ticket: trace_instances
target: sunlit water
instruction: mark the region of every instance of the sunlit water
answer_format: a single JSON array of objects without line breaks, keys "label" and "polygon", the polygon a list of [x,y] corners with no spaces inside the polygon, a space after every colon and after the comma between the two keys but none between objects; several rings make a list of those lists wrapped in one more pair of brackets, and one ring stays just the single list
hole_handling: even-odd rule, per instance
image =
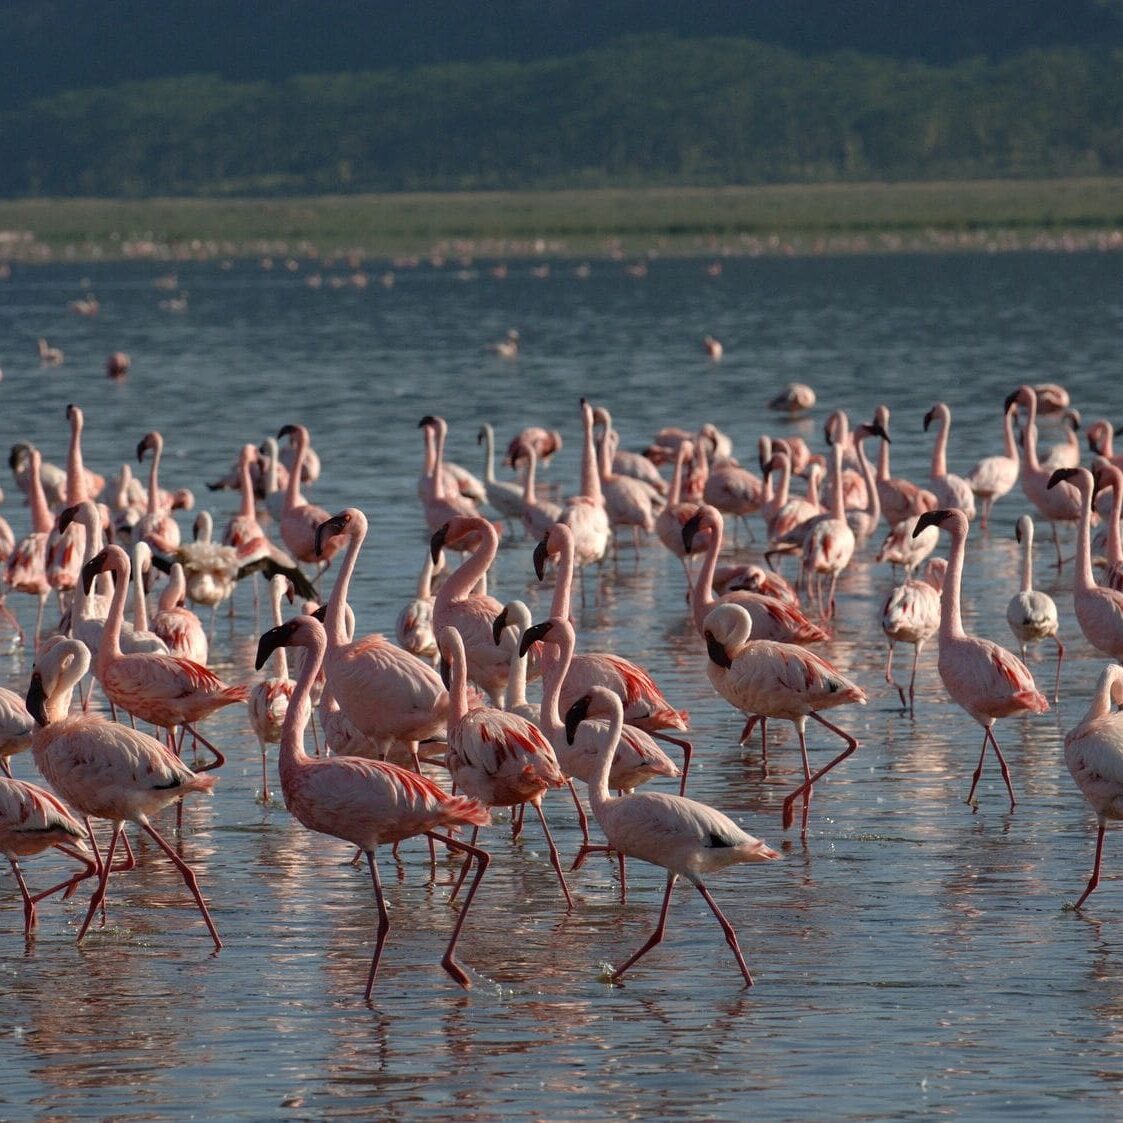
[{"label": "sunlit water", "polygon": [[[424,846],[406,845],[400,870],[382,855],[394,925],[371,1008],[360,1001],[375,923],[369,880],[342,844],[303,831],[280,806],[260,806],[258,748],[242,708],[225,710],[205,727],[230,755],[213,799],[189,801],[183,839],[227,946],[217,957],[175,871],[144,841],[138,870],[111,881],[109,926],[74,946],[85,897],[42,904],[39,938],[25,951],[18,894],[6,868],[0,881],[0,1118],[320,1118],[361,1114],[436,1119],[660,1117],[868,1119],[935,1115],[1114,1115],[1123,1075],[1123,899],[1113,872],[1122,855],[1110,838],[1104,883],[1081,917],[1061,908],[1081,891],[1091,866],[1094,821],[1063,767],[1062,734],[1080,718],[1103,660],[1086,645],[1072,618],[1069,568],[1058,581],[1042,542],[1037,583],[1059,599],[1067,652],[1061,706],[1044,716],[999,723],[1021,803],[1011,816],[996,769],[987,765],[976,813],[963,802],[982,736],[945,696],[925,652],[916,721],[902,715],[884,681],[879,606],[893,579],[866,544],[842,581],[837,638],[824,650],[870,691],[870,704],[831,715],[862,738],[862,748],[818,788],[807,842],[780,828],[780,803],[799,770],[794,736],[781,730],[765,777],[758,748],[737,748],[741,718],[709,689],[701,644],[690,634],[679,566],[657,543],[607,569],[578,619],[583,646],[618,651],[647,664],[675,705],[690,709],[697,752],[690,790],[784,850],[783,862],[731,869],[710,885],[739,932],[758,986],[744,990],[720,933],[697,893],[679,888],[667,940],[615,988],[602,981],[603,965],[624,960],[653,927],[664,875],[633,862],[629,903],[619,904],[613,864],[597,857],[570,878],[578,907],[565,916],[535,823],[514,849],[503,818],[485,837],[495,859],[459,947],[475,985],[463,993],[437,964],[455,915],[445,902],[454,868],[442,862],[431,885]],[[660,424],[717,421],[751,464],[758,434],[787,428],[761,408],[777,384],[796,377],[818,388],[821,407],[795,429],[819,447],[825,409],[842,404],[859,421],[881,400],[893,407],[894,473],[924,478],[931,444],[920,418],[939,396],[953,405],[952,470],[999,449],[1001,397],[1021,381],[1065,381],[1086,416],[1118,420],[1123,258],[1085,255],[732,262],[714,279],[696,261],[654,262],[645,281],[605,263],[580,281],[560,262],[546,280],[515,266],[505,281],[426,268],[399,274],[393,289],[308,289],[300,276],[209,264],[180,268],[188,312],[160,311],[151,265],[23,269],[0,287],[1,446],[26,437],[63,463],[68,400],[86,407],[86,463],[109,476],[154,426],[167,436],[164,483],[192,486],[222,526],[237,500],[202,487],[227,467],[239,446],[299,419],[309,426],[325,470],[311,495],[328,509],[359,504],[373,524],[351,593],[362,631],[390,630],[420,568],[426,537],[415,491],[423,413],[448,417],[451,456],[478,469],[477,423],[492,420],[503,442],[529,421],[563,429],[568,445],[543,477],[572,490],[577,472],[579,394],[610,405],[626,444],[639,448]],[[967,626],[1010,645],[1004,607],[1017,585],[1013,523],[1026,506],[1018,489],[999,506],[989,538],[973,529],[966,592]],[[235,621],[220,616],[211,662],[229,681],[249,681],[257,630],[249,589],[239,590]],[[543,619],[550,587],[535,586],[527,542],[504,543],[493,587],[502,600],[522,596]],[[556,797],[546,803],[564,855],[579,842],[572,808]],[[133,375],[119,386],[101,376],[105,355],[119,347],[133,354]],[[94,321],[65,313],[85,276],[103,304]],[[483,350],[516,325],[525,354],[506,364]],[[62,369],[40,369],[33,357],[39,334],[67,351]],[[1,662],[7,684],[25,689],[30,659],[16,650]],[[46,856],[24,864],[33,886],[45,885],[61,864]],[[708,366],[698,344],[706,331],[725,341],[726,361]],[[12,485],[3,512],[21,535],[28,519]],[[1052,682],[1052,646],[1031,661],[1042,685]],[[822,762],[838,743],[812,730],[813,757]],[[34,775],[27,755],[14,760],[17,776]],[[9,601],[30,624],[29,597]]]}]

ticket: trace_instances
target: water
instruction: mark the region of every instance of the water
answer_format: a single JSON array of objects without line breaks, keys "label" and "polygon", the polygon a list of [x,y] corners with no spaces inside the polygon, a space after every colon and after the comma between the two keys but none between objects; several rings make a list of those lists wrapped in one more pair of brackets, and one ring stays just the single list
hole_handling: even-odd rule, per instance
[{"label": "water", "polygon": [[[870,691],[870,705],[832,714],[864,743],[818,790],[808,840],[780,830],[780,805],[799,768],[794,736],[772,750],[766,778],[757,749],[736,747],[741,718],[711,692],[686,613],[678,564],[655,543],[605,578],[578,618],[581,645],[619,651],[647,664],[675,705],[690,709],[697,754],[690,789],[784,851],[783,862],[730,869],[710,886],[739,932],[758,986],[746,992],[706,905],[688,887],[677,890],[667,940],[618,988],[600,978],[648,937],[661,895],[663,872],[633,862],[628,905],[618,904],[612,864],[595,857],[571,881],[579,907],[566,917],[534,823],[514,850],[502,823],[485,835],[495,859],[460,946],[475,986],[463,993],[437,965],[455,915],[445,902],[453,868],[442,863],[431,887],[423,845],[405,846],[401,871],[382,857],[394,925],[371,1007],[360,1001],[375,921],[369,882],[342,844],[303,831],[280,806],[260,807],[257,746],[242,708],[223,711],[206,726],[230,756],[213,799],[188,803],[182,852],[195,864],[226,946],[217,957],[178,877],[151,844],[139,843],[140,868],[111,882],[109,927],[74,945],[85,896],[42,904],[39,939],[25,952],[15,882],[0,870],[0,1118],[324,1118],[362,1114],[429,1119],[671,1117],[807,1119],[1115,1115],[1123,1076],[1123,977],[1116,839],[1109,838],[1103,884],[1081,917],[1061,908],[1081,892],[1092,864],[1094,820],[1063,767],[1062,734],[1081,717],[1102,662],[1072,619],[1069,568],[1057,580],[1042,542],[1037,583],[1058,598],[1067,653],[1061,706],[1044,716],[999,723],[1021,804],[1011,816],[996,769],[987,764],[976,813],[963,804],[981,731],[942,694],[931,649],[922,658],[916,721],[901,714],[883,681],[884,645],[877,619],[891,576],[866,546],[843,579],[837,637],[824,651]],[[529,421],[563,429],[568,444],[544,476],[570,489],[577,477],[578,395],[588,394],[612,408],[626,445],[641,446],[661,424],[717,421],[751,464],[758,434],[789,428],[761,408],[777,384],[797,376],[818,388],[821,407],[795,429],[819,447],[825,407],[843,404],[860,421],[882,400],[893,408],[894,473],[923,479],[931,444],[920,418],[939,396],[952,404],[951,469],[961,471],[1000,443],[1000,399],[1021,381],[1064,381],[1086,417],[1119,418],[1118,343],[1123,322],[1123,257],[1013,255],[732,261],[713,279],[697,261],[656,261],[642,282],[605,263],[580,281],[560,262],[544,281],[517,265],[505,281],[425,268],[399,273],[394,288],[333,289],[247,263],[181,266],[187,313],[160,311],[152,264],[25,268],[0,286],[2,445],[26,437],[63,463],[68,400],[86,408],[86,463],[110,476],[150,427],[167,437],[164,484],[192,486],[222,526],[237,500],[202,487],[226,469],[240,444],[302,420],[325,462],[312,496],[330,510],[359,504],[373,524],[351,593],[362,630],[390,630],[421,565],[426,536],[415,492],[422,414],[441,411],[451,424],[450,455],[477,468],[476,425],[490,419],[503,441]],[[1004,606],[1017,585],[1013,524],[1025,505],[1018,490],[999,505],[989,538],[973,529],[965,591],[967,626],[1009,645]],[[246,589],[232,626],[221,616],[211,662],[228,681],[248,681],[257,631]],[[541,620],[551,591],[534,583],[528,543],[502,549],[494,582],[499,598],[524,597]],[[563,855],[579,842],[572,809],[555,797],[546,803]],[[86,277],[103,305],[93,321],[66,314]],[[505,364],[483,347],[518,326],[525,354]],[[119,386],[101,376],[106,354],[129,350],[134,372]],[[33,356],[39,334],[67,351],[63,368],[40,370]],[[19,650],[2,658],[3,681],[25,690],[30,662]],[[32,886],[45,886],[60,864],[46,857],[25,863]],[[726,343],[726,362],[710,367],[699,350],[707,331]],[[3,512],[22,535],[27,517],[12,486]],[[1052,645],[1030,663],[1042,685],[1052,682]],[[812,731],[812,758],[823,761],[836,743]],[[16,594],[9,601],[27,624],[32,606]],[[15,758],[16,775],[33,777],[27,756]]]}]

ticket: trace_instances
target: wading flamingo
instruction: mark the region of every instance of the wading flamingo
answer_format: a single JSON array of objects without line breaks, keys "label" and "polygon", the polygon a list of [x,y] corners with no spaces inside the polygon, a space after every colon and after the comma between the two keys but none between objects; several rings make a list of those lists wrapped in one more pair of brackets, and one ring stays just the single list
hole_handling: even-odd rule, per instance
[{"label": "wading flamingo", "polygon": [[[888,654],[885,673],[886,682],[898,691],[902,707],[914,713],[915,684],[918,660],[923,646],[938,630],[940,615],[940,596],[946,571],[946,560],[934,559],[928,563],[923,580],[908,579],[891,590],[882,608],[881,627],[888,640]],[[893,679],[892,668],[894,646],[898,641],[914,645],[914,649],[907,704],[904,689]]]},{"label": "wading flamingo", "polygon": [[[289,676],[285,649],[282,644],[275,652],[275,674],[254,684],[249,692],[248,705],[250,721],[259,742],[262,765],[262,782],[261,803],[268,804],[270,797],[268,779],[267,744],[279,744],[283,724],[296,684]],[[282,625],[282,609],[281,602],[287,587],[287,580],[278,574],[270,579],[270,597],[274,627]]]},{"label": "wading flamingo", "polygon": [[1033,563],[1032,556],[1034,533],[1034,525],[1031,516],[1024,515],[1019,518],[1015,532],[1016,539],[1022,546],[1022,569],[1021,590],[1011,598],[1007,608],[1007,622],[1020,645],[1021,659],[1025,662],[1027,645],[1051,637],[1057,646],[1056,675],[1053,702],[1059,701],[1059,686],[1064,647],[1057,634],[1058,626],[1057,606],[1049,595],[1033,588]]}]

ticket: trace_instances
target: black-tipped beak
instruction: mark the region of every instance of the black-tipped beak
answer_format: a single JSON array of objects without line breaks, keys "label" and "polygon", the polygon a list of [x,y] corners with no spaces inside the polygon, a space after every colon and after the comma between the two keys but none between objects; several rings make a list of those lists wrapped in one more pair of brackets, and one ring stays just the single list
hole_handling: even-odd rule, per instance
[{"label": "black-tipped beak", "polygon": [[60,534],[66,531],[77,516],[80,506],[76,504],[61,511],[58,517],[58,528]]},{"label": "black-tipped beak", "polygon": [[102,550],[83,566],[81,572],[81,577],[84,592],[88,594],[95,578],[103,571],[107,550]]},{"label": "black-tipped beak", "polygon": [[296,621],[289,621],[267,631],[260,637],[255,662],[255,669],[260,670],[277,649],[288,645],[289,640],[296,629],[297,625]]},{"label": "black-tipped beak", "polygon": [[280,440],[286,437],[294,435],[297,430],[295,425],[289,424],[285,424],[279,431],[277,435],[277,439]]},{"label": "black-tipped beak", "polygon": [[1019,545],[1022,541],[1022,533],[1020,521],[1015,525],[1015,538]]},{"label": "black-tipped beak", "polygon": [[568,746],[573,744],[578,726],[587,717],[590,706],[590,697],[586,695],[574,702],[568,710],[565,717],[565,727],[566,739]]},{"label": "black-tipped beak", "polygon": [[324,543],[331,538],[343,532],[348,524],[345,515],[336,515],[317,526],[314,545],[317,558],[322,556]]},{"label": "black-tipped beak", "polygon": [[873,436],[879,437],[888,444],[892,443],[889,435],[887,431],[880,423],[875,420],[869,424],[868,428]]},{"label": "black-tipped beak", "polygon": [[934,526],[939,527],[942,523],[951,513],[948,509],[925,512],[920,516],[914,529],[911,537],[915,539],[921,533],[930,526]]},{"label": "black-tipped beak", "polygon": [[45,707],[47,699],[39,672],[35,670],[31,677],[25,700],[25,705],[29,713],[39,726],[45,727],[49,724]]},{"label": "black-tipped beak", "polygon": [[694,514],[682,528],[682,539],[684,548],[688,554],[692,551],[693,542],[696,535],[701,526],[703,519],[703,514],[701,510]]},{"label": "black-tipped beak", "polygon": [[430,541],[430,554],[433,564],[436,565],[439,560],[448,536],[449,524],[446,523],[433,534]]},{"label": "black-tipped beak", "polygon": [[136,450],[136,455],[138,462],[142,462],[144,457],[144,453],[149,448],[147,436],[138,443]]},{"label": "black-tipped beak", "polygon": [[313,618],[322,623],[326,623],[326,621],[328,610],[328,605],[324,604],[319,607],[311,614]]},{"label": "black-tipped beak", "polygon": [[552,628],[552,621],[547,621],[531,626],[524,630],[519,647],[519,657],[524,657],[535,643],[541,641],[549,632]]},{"label": "black-tipped beak", "polygon": [[923,422],[923,428],[926,433],[929,428],[934,416],[934,411],[930,410],[924,415]]},{"label": "black-tipped beak", "polygon": [[486,431],[481,428],[477,435],[477,444],[481,444],[485,441],[486,437]]},{"label": "black-tipped beak", "polygon": [[548,534],[536,546],[533,553],[533,559],[534,571],[539,582],[544,579],[546,563],[548,558]]},{"label": "black-tipped beak", "polygon": [[724,668],[730,668],[732,661],[726,651],[725,647],[715,638],[711,632],[707,630],[705,633],[708,657],[715,664]]},{"label": "black-tipped beak", "polygon": [[1069,468],[1062,468],[1054,471],[1049,480],[1047,485],[1047,489],[1051,489],[1059,483],[1072,479],[1077,473],[1079,469]]},{"label": "black-tipped beak", "polygon": [[429,426],[436,426],[436,419],[431,415],[426,415],[418,422],[418,428],[423,428]]},{"label": "black-tipped beak", "polygon": [[1019,402],[1020,390],[1016,390],[1007,396],[1004,401],[1004,413],[1008,411]]},{"label": "black-tipped beak", "polygon": [[10,469],[15,472],[24,452],[24,447],[18,444],[12,446],[9,456],[8,461]]},{"label": "black-tipped beak", "polygon": [[439,664],[439,674],[442,682],[446,690],[451,690],[451,665],[447,659],[442,655]]},{"label": "black-tipped beak", "polygon": [[505,606],[502,611],[497,615],[493,622],[492,629],[493,640],[496,646],[500,644],[503,631],[506,627],[508,615],[508,610]]},{"label": "black-tipped beak", "polygon": [[828,447],[833,447],[834,442],[829,421],[824,427],[824,436],[825,442]]}]

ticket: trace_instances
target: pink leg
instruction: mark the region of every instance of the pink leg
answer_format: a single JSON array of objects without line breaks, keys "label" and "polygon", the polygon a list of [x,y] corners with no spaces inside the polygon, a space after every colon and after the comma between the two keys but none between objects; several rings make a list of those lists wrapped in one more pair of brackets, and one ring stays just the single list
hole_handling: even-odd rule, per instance
[{"label": "pink leg", "polygon": [[909,688],[909,709],[910,715],[915,715],[915,710],[914,700],[915,698],[915,683],[919,656],[924,642],[923,640],[914,645],[914,653]]},{"label": "pink leg", "polygon": [[1106,829],[1106,820],[1101,818],[1099,823],[1093,871],[1087,886],[1084,892],[1074,906],[1074,909],[1079,910],[1085,901],[1098,885],[1099,880]]},{"label": "pink leg", "polygon": [[546,820],[540,801],[535,801],[533,805],[542,825],[550,856],[550,861],[557,875],[561,889],[567,905],[567,911],[573,911],[573,902],[562,869],[559,856]]},{"label": "pink leg", "polygon": [[589,841],[588,822],[586,814],[581,804],[580,799],[571,779],[567,779],[567,783],[578,817],[579,824],[583,837],[583,845],[587,845]]},{"label": "pink leg", "polygon": [[693,751],[692,743],[684,739],[674,737],[662,731],[651,732],[651,736],[668,743],[673,744],[682,749],[684,760],[680,782],[680,797],[685,795],[689,770]]},{"label": "pink leg", "polygon": [[512,809],[512,842],[517,841],[521,835],[523,829],[525,813],[525,804],[521,804]]},{"label": "pink leg", "polygon": [[1055,682],[1053,704],[1059,703],[1059,689],[1061,673],[1061,665],[1064,657],[1065,649],[1063,644],[1055,634],[1053,637],[1057,647],[1057,658]]},{"label": "pink leg", "polygon": [[37,925],[37,914],[34,901],[29,892],[16,859],[9,857],[9,862],[14,874],[24,902],[24,934],[26,940],[30,940]]},{"label": "pink leg", "polygon": [[97,868],[96,864],[80,852],[72,850],[64,845],[56,845],[57,849],[83,863],[84,869],[70,878],[36,894],[31,899],[34,904],[63,890],[64,899],[68,898],[75,892],[82,881],[97,874]]},{"label": "pink leg", "polygon": [[436,840],[444,842],[449,848],[466,853],[468,862],[475,858],[477,871],[459,914],[451,937],[441,962],[446,971],[462,986],[466,988],[470,987],[470,980],[455,959],[454,952],[470,907],[490,861],[490,856],[486,851],[435,832],[429,832]]},{"label": "pink leg", "polygon": [[620,899],[622,904],[627,902],[626,858],[623,852],[617,852],[618,866],[621,885],[621,895]]},{"label": "pink leg", "polygon": [[[449,903],[452,904],[455,900],[459,893],[467,876],[471,863],[470,856],[464,863],[457,880],[449,897]],[[474,826],[470,845],[474,847],[478,838],[479,828]]]},{"label": "pink leg", "polygon": [[384,900],[377,864],[372,852],[367,851],[366,856],[371,874],[379,917],[375,948],[364,993],[364,1001],[370,1001],[374,983],[385,941],[390,929],[390,922]]},{"label": "pink leg", "polygon": [[259,737],[259,742],[261,754],[262,770],[263,777],[262,796],[261,798],[263,805],[267,805],[269,801],[267,754],[265,742]]},{"label": "pink leg", "polygon": [[972,777],[972,784],[965,802],[972,805],[975,791],[981,775],[983,763],[988,742],[988,738],[985,731],[982,746],[978,763]]},{"label": "pink leg", "polygon": [[146,820],[140,820],[140,825],[160,847],[179,870],[185,883],[195,899],[207,927],[215,944],[215,951],[220,950],[223,946],[202,896],[193,870]]},{"label": "pink leg", "polygon": [[783,807],[783,825],[785,829],[791,826],[794,815],[792,808],[795,799],[805,793],[809,795],[815,783],[855,751],[859,744],[858,740],[837,726],[813,712],[810,716],[842,738],[847,744],[846,749],[811,777],[785,799]]},{"label": "pink leg", "polygon": [[114,853],[118,838],[122,830],[122,822],[115,822],[105,858],[102,862],[98,885],[91,899],[87,914],[76,938],[79,944],[85,936],[95,914],[104,901]]},{"label": "pink leg", "polygon": [[1007,788],[1010,800],[1010,809],[1012,813],[1016,806],[1016,801],[1012,787],[1011,776],[1005,759],[994,735],[992,727],[988,727],[987,734],[998,760],[1002,776]]},{"label": "pink leg", "polygon": [[740,949],[736,933],[732,926],[721,911],[704,885],[699,882],[696,887],[716,917],[723,931],[728,945],[733,952],[741,972],[745,980],[746,986],[753,986],[753,980]]},{"label": "pink leg", "polygon": [[199,768],[195,771],[202,772],[217,769],[225,764],[225,757],[217,747],[207,739],[200,734],[191,724],[184,723],[184,729],[191,732],[193,738],[200,742],[214,755],[215,759],[209,764]]},{"label": "pink leg", "polygon": [[643,956],[662,941],[664,937],[672,894],[678,875],[668,872],[665,893],[656,929],[646,943],[621,966],[612,973],[611,978],[613,982],[617,981]]}]

